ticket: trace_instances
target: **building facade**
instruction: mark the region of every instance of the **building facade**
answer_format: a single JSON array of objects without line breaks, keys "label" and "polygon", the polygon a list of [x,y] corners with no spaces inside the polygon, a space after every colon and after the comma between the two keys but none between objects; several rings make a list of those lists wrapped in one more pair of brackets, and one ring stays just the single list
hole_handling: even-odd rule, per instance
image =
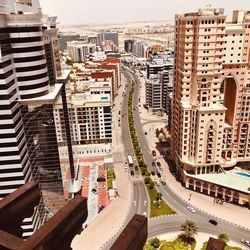
[{"label": "building facade", "polygon": [[[180,177],[188,188],[190,178],[194,184],[194,179],[203,174],[224,173],[241,161],[246,162],[250,161],[249,126],[249,115],[248,100],[250,81],[249,61],[250,41],[249,37],[250,19],[249,12],[234,11],[232,22],[227,22],[223,9],[206,8],[194,13],[177,14],[175,20],[176,29],[175,36],[175,65],[172,122],[172,156],[176,164]],[[250,200],[247,189],[239,189],[235,187],[236,191],[230,191],[230,201],[242,204],[249,204]],[[207,183],[202,190],[207,193],[210,187]],[[224,187],[224,198],[227,187]],[[203,182],[199,181],[199,188]]]},{"label": "building facade", "polygon": [[60,68],[55,66],[58,62],[58,49],[55,45],[56,35],[56,28],[52,19],[45,24],[42,19],[41,9],[38,1],[13,1],[5,1],[1,6],[1,21],[0,34],[1,38],[0,51],[0,171],[0,198],[4,197],[28,181],[33,180],[37,181],[40,185],[41,190],[44,196],[31,218],[25,219],[23,226],[24,231],[22,236],[26,237],[32,234],[34,230],[42,225],[45,218],[44,209],[44,205],[47,201],[47,191],[56,193],[58,198],[63,192],[55,126],[53,108],[54,105],[61,96],[63,84],[56,84],[56,73],[60,74]]},{"label": "building facade", "polygon": [[89,44],[85,42],[79,41],[70,41],[72,42],[67,42],[67,47],[70,58],[75,62],[82,62],[86,60],[89,55],[93,54],[96,50],[96,44]]}]

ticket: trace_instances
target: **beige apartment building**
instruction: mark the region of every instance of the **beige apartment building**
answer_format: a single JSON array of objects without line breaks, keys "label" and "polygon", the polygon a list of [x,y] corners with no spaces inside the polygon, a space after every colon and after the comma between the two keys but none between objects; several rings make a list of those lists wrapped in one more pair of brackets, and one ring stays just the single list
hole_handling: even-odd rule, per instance
[{"label": "beige apartment building", "polygon": [[250,162],[250,66],[250,12],[238,11],[233,12],[232,19],[229,23],[223,9],[206,8],[194,13],[177,14],[175,18],[175,68],[172,119],[172,156],[183,184],[188,188],[232,202],[248,206],[250,202],[250,175],[241,176],[233,172],[233,168],[239,162]]}]

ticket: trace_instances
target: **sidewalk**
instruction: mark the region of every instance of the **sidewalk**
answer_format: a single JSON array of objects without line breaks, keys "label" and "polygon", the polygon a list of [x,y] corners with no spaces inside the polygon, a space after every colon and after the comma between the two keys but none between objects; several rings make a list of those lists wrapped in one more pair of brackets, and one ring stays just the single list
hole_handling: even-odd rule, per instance
[{"label": "sidewalk", "polygon": [[118,125],[118,109],[120,105],[120,101],[122,100],[121,96],[124,89],[124,79],[122,76],[122,87],[120,87],[118,95],[115,100],[115,109],[113,115],[113,142],[112,149],[114,160],[114,166],[116,177],[118,189],[119,196],[114,199],[82,232],[73,239],[71,246],[74,250],[87,250],[108,249],[108,245],[114,241],[116,237],[120,234],[129,219],[129,213],[133,199],[132,194],[132,184],[128,176],[124,170],[124,163],[126,158],[123,147],[120,134],[121,134],[121,129]]},{"label": "sidewalk", "polygon": [[[165,160],[159,157],[159,153],[157,150],[157,161],[160,161],[163,167],[164,171],[163,178],[166,180],[167,184],[175,194],[188,203],[198,209],[199,209],[208,214],[211,214],[211,217],[216,217],[220,218],[237,225],[250,229],[250,209],[231,204],[225,202],[223,205],[213,203],[214,197],[207,196],[197,192],[184,188],[180,183],[176,181],[174,176],[170,173],[168,165]],[[150,150],[154,149],[156,144],[154,143],[159,142],[155,134],[155,129],[160,128],[166,125],[162,120],[162,117],[150,114],[143,106],[145,102],[145,86],[143,83],[142,87],[141,102],[140,112],[141,110],[141,118],[143,130],[148,132],[147,140]],[[190,193],[191,195],[191,200],[189,201]],[[155,122],[158,118],[159,122]]]}]

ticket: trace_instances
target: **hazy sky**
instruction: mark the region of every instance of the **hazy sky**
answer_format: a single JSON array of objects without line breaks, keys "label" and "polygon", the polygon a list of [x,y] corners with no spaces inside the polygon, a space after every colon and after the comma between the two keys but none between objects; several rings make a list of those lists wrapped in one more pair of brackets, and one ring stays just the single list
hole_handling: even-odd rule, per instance
[{"label": "hazy sky", "polygon": [[58,16],[58,20],[62,25],[67,24],[78,24],[101,23],[116,23],[138,21],[165,20],[174,20],[174,14],[180,12],[195,11],[199,8],[205,7],[207,3],[210,4],[214,7],[219,8],[225,8],[226,14],[230,14],[233,9],[250,9],[250,0],[212,0],[208,1],[202,0],[122,0],[48,0],[39,0],[44,14],[54,15]]}]

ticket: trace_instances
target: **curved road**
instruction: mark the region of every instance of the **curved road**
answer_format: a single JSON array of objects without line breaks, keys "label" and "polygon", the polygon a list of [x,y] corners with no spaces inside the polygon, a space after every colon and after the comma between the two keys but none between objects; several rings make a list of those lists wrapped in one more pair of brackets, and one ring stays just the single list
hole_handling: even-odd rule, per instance
[{"label": "curved road", "polygon": [[[153,219],[149,219],[149,237],[155,236],[164,233],[168,232],[179,231],[180,225],[187,219],[194,221],[198,226],[200,232],[204,232],[210,234],[218,234],[223,232],[227,232],[230,236],[230,239],[239,243],[242,238],[249,239],[250,231],[237,226],[223,220],[217,219],[219,225],[215,226],[207,222],[213,217],[201,211],[197,210],[197,213],[192,213],[185,208],[189,205],[181,199],[166,185],[165,186],[161,185],[162,186],[156,186],[157,190],[162,193],[164,201],[165,199],[170,206],[179,214],[174,216],[166,216],[159,218]],[[130,70],[127,70],[127,75],[129,74],[131,78],[133,78],[136,84],[135,99],[133,102],[134,118],[135,126],[141,148],[144,155],[144,158],[149,169],[151,171],[157,172],[156,167],[152,167],[152,161],[154,161],[151,152],[147,143],[144,143],[147,141],[143,130],[139,112],[138,108],[139,98],[140,85],[142,84],[138,76]]]}]

